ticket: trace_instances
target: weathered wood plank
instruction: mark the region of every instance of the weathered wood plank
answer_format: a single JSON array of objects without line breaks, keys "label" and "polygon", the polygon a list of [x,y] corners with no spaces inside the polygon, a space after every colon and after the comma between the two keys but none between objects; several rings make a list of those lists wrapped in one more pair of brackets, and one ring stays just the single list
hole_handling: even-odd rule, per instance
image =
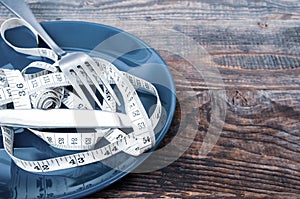
[{"label": "weathered wood plank", "polygon": [[[288,54],[289,47],[298,48],[300,44],[296,41],[285,40],[284,31],[298,26],[297,22],[288,24],[289,28],[282,25],[271,26],[271,30],[265,38],[270,39],[265,43],[276,42],[272,39],[278,39],[276,48],[264,44],[254,45],[256,39],[260,40],[263,30],[250,20],[254,27],[243,25],[237,33],[234,28],[242,22],[233,21],[229,27],[217,23],[212,26],[204,25],[200,22],[198,26],[177,24],[176,29],[193,38],[211,54],[212,62],[207,63],[218,68],[224,81],[224,85],[227,91],[226,101],[227,105],[225,125],[221,137],[212,152],[204,159],[199,156],[199,151],[209,124],[210,110],[211,110],[208,90],[212,85],[207,85],[198,73],[184,59],[177,56],[161,52],[174,73],[174,77],[178,90],[178,95],[192,89],[196,90],[198,98],[200,115],[199,132],[194,142],[186,153],[178,160],[167,168],[148,174],[133,174],[110,188],[93,196],[104,197],[176,197],[208,197],[212,198],[227,197],[261,197],[297,198],[300,193],[300,166],[299,161],[300,144],[299,124],[300,112],[300,93],[298,56],[300,51],[293,51],[292,55]],[[149,33],[140,30],[135,33],[150,43],[153,39]],[[227,31],[236,34],[228,40]],[[178,125],[181,121],[175,118],[173,126]],[[182,80],[178,74],[182,74],[188,81]],[[283,52],[277,54],[278,48]],[[293,31],[298,34],[297,27]],[[178,38],[170,39],[176,42]],[[262,58],[267,57],[265,62]],[[226,28],[226,32],[221,30]],[[231,60],[227,56],[232,56]],[[250,56],[250,61],[246,59]]]},{"label": "weathered wood plank", "polygon": [[[239,0],[233,1],[227,0],[217,1],[201,0],[203,1],[192,0],[186,1],[168,0],[164,1],[148,0],[128,0],[124,1],[106,0],[101,1],[93,0],[71,0],[67,1],[61,0],[54,1],[48,0],[42,1],[32,0],[28,0],[28,2],[38,18],[50,20],[58,19],[79,19],[92,20],[96,18],[105,20],[110,19],[132,20],[136,19],[143,20],[163,20],[167,19],[176,20],[182,19],[186,20],[193,19],[199,20],[218,19],[247,19],[252,18],[277,19],[299,19],[300,4],[298,0],[265,0],[261,1],[247,0]],[[1,11],[0,16],[2,18],[8,14],[8,12]]]},{"label": "weathered wood plank", "polygon": [[[281,123],[282,128],[270,125],[259,125],[259,121],[254,125],[250,119],[240,119],[244,116],[238,111],[234,111],[236,107],[227,115],[227,119],[222,136],[219,140],[217,145],[207,158],[203,159],[197,156],[203,140],[204,133],[207,129],[201,129],[194,143],[184,155],[169,167],[149,174],[133,174],[105,191],[99,193],[98,197],[156,197],[160,196],[179,197],[196,196],[225,197],[290,197],[295,198],[299,195],[300,185],[299,160],[299,134],[294,134],[282,129],[288,127],[295,129],[299,128],[299,124],[295,126]],[[203,107],[200,127],[205,127],[207,112],[205,112],[206,108]],[[276,114],[271,114],[266,112],[260,116],[263,118],[269,118],[267,123],[272,121],[274,115],[276,119]],[[257,117],[257,113],[253,113],[253,116]],[[280,121],[286,121],[283,117]]]},{"label": "weathered wood plank", "polygon": [[[61,0],[54,1],[27,0],[39,20],[81,20],[102,23],[120,28],[138,36],[151,45],[157,42],[163,43],[164,31],[175,31],[191,39],[205,50],[209,59],[205,61],[206,66],[218,68],[224,83],[206,82],[191,63],[183,57],[178,56],[188,44],[183,42],[177,52],[166,52],[162,49],[158,49],[172,71],[177,88],[177,94],[180,99],[172,125],[163,144],[168,143],[177,132],[178,126],[186,121],[197,124],[197,134],[193,143],[182,157],[169,166],[154,172],[142,174],[132,174],[108,188],[86,198],[176,198],[189,197],[228,198],[232,197],[247,198],[299,198],[300,192],[300,72],[300,2],[291,0],[268,0],[261,1],[247,0],[229,1],[231,0],[213,1],[206,0],[198,1],[177,1],[173,0],[161,1],[152,0],[136,1],[131,0],[117,1],[109,0],[99,1],[93,0],[85,1],[77,0],[67,1]],[[199,152],[211,121],[212,110],[210,89],[219,90],[226,89],[226,96],[223,100],[226,104],[226,116],[222,134],[213,150],[205,157],[200,156]],[[176,47],[180,37],[169,35],[169,48]],[[2,7],[0,11],[0,22],[12,15]],[[189,139],[190,125],[183,129],[184,135],[181,139]],[[194,59],[204,58],[193,51]],[[197,107],[188,102],[192,98],[197,102]],[[185,112],[185,117],[181,117],[182,112]],[[198,116],[192,113],[199,112]]]},{"label": "weathered wood plank", "polygon": [[[197,109],[200,113],[198,133],[193,143],[182,157],[168,167],[155,172],[144,174],[132,174],[127,178],[107,189],[92,196],[97,197],[111,198],[118,197],[122,198],[165,197],[177,198],[188,197],[195,198],[202,197],[217,198],[224,197],[239,197],[260,198],[264,197],[273,198],[298,198],[300,191],[300,136],[299,131],[300,125],[299,121],[300,113],[300,90],[298,84],[298,90],[262,90],[255,88],[244,88],[236,82],[235,89],[227,88],[227,96],[226,100],[227,106],[225,124],[221,136],[213,150],[206,158],[199,156],[199,152],[209,125],[211,105],[207,89],[198,89],[197,94],[199,107],[189,107],[189,112]],[[184,71],[186,67],[182,67],[182,60],[171,56],[163,55],[172,69],[178,71],[174,74],[177,87],[183,86],[177,72]],[[172,126],[178,125],[182,120],[177,112]],[[187,89],[178,89],[178,95],[184,95]],[[172,127],[169,134],[174,135]],[[284,73],[287,79],[290,73]],[[192,121],[199,118],[187,118]],[[182,73],[188,76],[189,73]],[[195,82],[195,78],[191,82]],[[185,131],[189,131],[188,127]]]}]

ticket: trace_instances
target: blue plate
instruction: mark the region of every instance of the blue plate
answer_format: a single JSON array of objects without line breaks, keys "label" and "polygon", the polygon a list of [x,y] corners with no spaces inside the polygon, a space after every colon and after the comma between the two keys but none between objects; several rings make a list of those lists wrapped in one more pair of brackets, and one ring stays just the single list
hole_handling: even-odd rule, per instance
[{"label": "blue plate", "polygon": [[[155,85],[158,90],[162,103],[163,107],[166,111],[166,120],[163,124],[161,129],[156,134],[156,145],[150,152],[145,155],[137,157],[132,157],[123,153],[120,153],[104,161],[72,169],[64,170],[47,174],[36,174],[24,171],[16,166],[11,160],[4,150],[2,140],[0,144],[0,198],[79,198],[100,190],[120,179],[137,167],[144,161],[159,144],[168,130],[174,113],[176,101],[175,90],[175,86],[170,72],[167,66],[158,53],[142,41],[131,35],[115,28],[98,24],[82,22],[47,22],[42,24],[46,30],[63,49],[67,51],[84,51],[111,61],[121,70],[126,71],[147,80]],[[64,151],[55,150],[42,141],[34,135],[23,129],[16,129],[15,142],[15,152],[17,156],[25,159],[42,158],[47,158],[62,155]],[[4,68],[9,68],[22,69],[35,58],[27,56],[17,53],[5,44],[1,37],[0,39],[0,65]],[[33,36],[27,29],[22,27],[12,29],[7,32],[7,38],[13,43],[18,46],[27,47],[33,47],[37,45]],[[141,94],[140,97],[147,111],[148,111],[155,101],[148,96]]]}]

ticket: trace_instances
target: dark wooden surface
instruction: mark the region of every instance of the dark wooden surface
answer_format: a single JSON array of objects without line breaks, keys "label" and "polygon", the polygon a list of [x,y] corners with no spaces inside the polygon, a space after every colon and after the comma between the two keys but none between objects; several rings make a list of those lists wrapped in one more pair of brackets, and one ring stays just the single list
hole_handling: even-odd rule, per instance
[{"label": "dark wooden surface", "polygon": [[[117,27],[137,35],[151,45],[155,40],[164,42],[159,36],[163,34],[163,27],[181,33],[191,39],[208,52],[210,56],[209,65],[217,67],[223,79],[226,97],[222,99],[226,104],[226,117],[222,133],[215,146],[206,157],[198,155],[211,120],[211,110],[210,89],[223,89],[220,85],[207,85],[197,71],[187,62],[173,52],[159,51],[173,72],[178,94],[181,98],[172,125],[165,142],[170,141],[181,123],[187,121],[196,123],[197,134],[192,144],[180,158],[169,166],[154,172],[139,174],[131,174],[106,189],[85,198],[201,198],[300,198],[300,20],[300,1],[292,0],[223,0],[219,1],[203,0],[187,0],[183,1],[173,0],[72,0],[68,1],[62,0],[29,0],[30,5],[39,20],[81,20],[95,22]],[[177,36],[171,36],[166,50],[178,41]],[[0,18],[4,19],[12,15],[1,9]],[[180,110],[180,103],[186,103],[185,110]],[[199,117],[194,118],[192,112],[200,112]],[[187,102],[192,99],[196,100],[196,106]],[[188,134],[189,126],[181,130]],[[188,112],[181,118],[181,111]],[[154,28],[150,32],[148,26]],[[152,38],[155,31],[157,37]],[[182,43],[182,48],[188,44]],[[197,58],[197,53],[192,51]]]}]

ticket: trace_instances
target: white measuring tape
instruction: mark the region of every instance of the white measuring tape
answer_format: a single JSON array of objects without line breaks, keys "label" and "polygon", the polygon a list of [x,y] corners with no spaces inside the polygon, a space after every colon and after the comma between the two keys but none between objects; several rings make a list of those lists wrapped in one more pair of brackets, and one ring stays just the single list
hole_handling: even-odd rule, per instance
[{"label": "white measuring tape", "polygon": [[[162,108],[158,93],[156,89],[151,83],[127,73],[120,71],[112,64],[104,59],[94,58],[99,67],[104,68],[104,73],[109,83],[115,85],[116,90],[120,93],[123,102],[122,106],[131,126],[129,133],[121,128],[100,128],[83,132],[79,129],[76,133],[51,131],[51,129],[43,130],[37,128],[33,125],[28,130],[37,135],[51,146],[57,148],[65,150],[86,150],[86,151],[70,155],[41,160],[26,160],[16,157],[13,150],[14,136],[14,126],[1,126],[3,140],[3,144],[5,149],[17,166],[27,171],[34,172],[47,172],[61,170],[89,164],[103,160],[112,156],[122,151],[131,155],[138,156],[153,147],[155,143],[154,129],[158,124],[161,118],[162,112]],[[86,109],[85,105],[77,95],[69,90],[71,84],[65,75],[57,70],[56,64],[58,59],[51,49],[33,48],[26,49],[17,47],[13,45],[5,38],[5,31],[19,25],[23,25],[29,28],[37,38],[38,34],[28,26],[25,22],[20,19],[13,18],[4,22],[1,27],[1,36],[8,45],[18,52],[35,56],[41,56],[53,60],[54,64],[50,64],[43,62],[33,62],[21,71],[16,70],[0,69],[0,107],[7,108],[9,104],[13,105],[14,111],[21,111],[25,109],[59,109],[63,105],[71,111],[74,109]],[[148,115],[139,97],[137,92],[147,93],[156,97],[156,105],[154,110],[150,117]],[[96,111],[108,111],[116,115],[120,110],[108,91],[105,93],[102,110]],[[102,139],[106,140],[111,143],[97,149],[97,143]],[[31,68],[37,68],[42,69],[40,73],[27,74],[27,70]],[[69,127],[76,128],[76,121],[73,125]],[[55,117],[47,119],[55,121]]]}]

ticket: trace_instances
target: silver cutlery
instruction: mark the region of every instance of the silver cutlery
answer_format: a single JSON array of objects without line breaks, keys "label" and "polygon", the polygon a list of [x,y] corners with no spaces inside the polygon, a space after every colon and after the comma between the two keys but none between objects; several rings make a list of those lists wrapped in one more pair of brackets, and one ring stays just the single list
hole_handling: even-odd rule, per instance
[{"label": "silver cutlery", "polygon": [[[69,80],[73,88],[77,94],[82,100],[88,109],[94,109],[95,102],[102,109],[102,105],[95,93],[94,88],[101,94],[99,95],[105,96],[104,90],[99,85],[97,78],[100,79],[103,85],[108,91],[117,104],[120,105],[120,102],[114,91],[105,77],[104,74],[103,68],[99,67],[95,62],[88,54],[81,52],[76,52],[68,53],[63,50],[58,46],[37,21],[30,9],[24,0],[0,0],[2,4],[14,13],[20,18],[26,21],[39,35],[46,43],[59,57],[58,67],[65,75]],[[92,85],[88,82],[87,78],[91,79]],[[103,100],[107,100],[104,96]]]},{"label": "silver cutlery", "polygon": [[131,128],[132,124],[129,118],[126,114],[120,113],[116,113],[104,111],[96,110],[81,110],[59,109],[43,110],[39,109],[17,110],[11,109],[4,109],[0,111],[0,126],[9,126],[27,128],[94,128],[126,128]]}]

